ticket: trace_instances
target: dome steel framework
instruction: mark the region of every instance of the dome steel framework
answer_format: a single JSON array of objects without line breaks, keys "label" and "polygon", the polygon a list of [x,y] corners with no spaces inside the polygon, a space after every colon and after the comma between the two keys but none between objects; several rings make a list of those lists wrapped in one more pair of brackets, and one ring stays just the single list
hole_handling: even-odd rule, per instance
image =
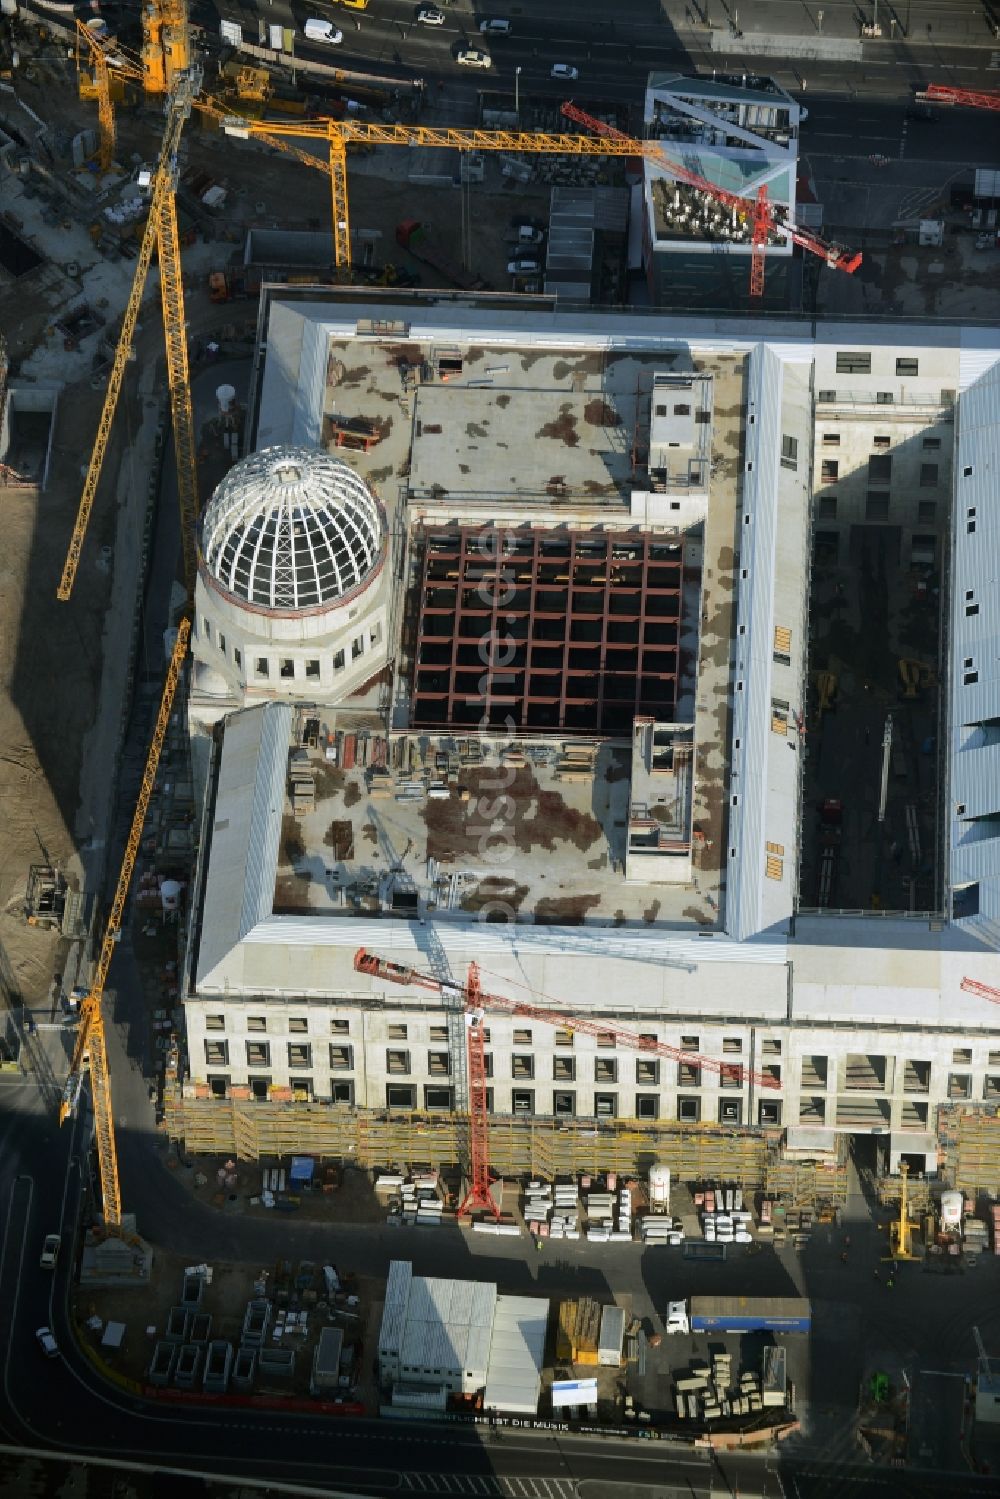
[{"label": "dome steel framework", "polygon": [[385,523],[380,503],[364,481],[345,462],[320,451],[300,447],[278,446],[261,450],[241,460],[220,483],[209,502],[202,521],[202,560],[212,578],[230,595],[257,608],[279,611],[302,611],[336,603],[357,590],[380,565],[385,545]]}]

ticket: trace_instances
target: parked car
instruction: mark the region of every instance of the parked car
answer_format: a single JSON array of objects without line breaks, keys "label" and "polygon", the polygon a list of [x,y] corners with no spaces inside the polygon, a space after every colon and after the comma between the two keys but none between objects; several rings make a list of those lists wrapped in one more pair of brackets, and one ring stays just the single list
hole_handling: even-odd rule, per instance
[{"label": "parked car", "polygon": [[60,1235],[52,1233],[45,1236],[40,1259],[40,1267],[47,1269],[55,1269],[61,1244]]},{"label": "parked car", "polygon": [[539,246],[543,243],[545,235],[543,230],[527,224],[517,226],[516,234],[518,246]]},{"label": "parked car", "polygon": [[513,276],[524,276],[541,273],[542,269],[541,261],[530,259],[514,259],[509,262],[507,268],[509,274]]},{"label": "parked car", "polygon": [[491,68],[492,60],[488,53],[478,48],[469,47],[460,49],[455,60],[461,65],[485,69]]},{"label": "parked car", "polygon": [[511,35],[511,21],[504,19],[495,18],[485,20],[480,23],[479,30],[481,34],[498,35]]},{"label": "parked car", "polygon": [[417,22],[431,26],[440,26],[446,24],[446,16],[443,10],[432,4],[424,4],[419,7],[416,17]]},{"label": "parked car", "polygon": [[554,79],[569,81],[576,81],[579,77],[579,73],[578,69],[570,65],[558,63],[552,66],[550,76]]},{"label": "parked car", "polygon": [[59,1351],[57,1343],[48,1326],[43,1326],[36,1330],[35,1336],[41,1350],[46,1357],[53,1358],[58,1356]]},{"label": "parked car", "polygon": [[332,45],[340,45],[343,40],[343,33],[328,20],[309,18],[304,22],[304,33],[307,39],[316,42]]}]

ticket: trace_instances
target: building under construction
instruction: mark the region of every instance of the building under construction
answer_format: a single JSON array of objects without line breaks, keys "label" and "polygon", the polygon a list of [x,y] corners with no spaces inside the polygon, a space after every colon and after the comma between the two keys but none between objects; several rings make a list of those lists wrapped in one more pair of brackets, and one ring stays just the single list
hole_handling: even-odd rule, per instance
[{"label": "building under construction", "polygon": [[[194,640],[193,755],[204,798],[199,855],[182,978],[188,1036],[166,1099],[168,1127],[192,1148],[256,1157],[298,1149],[362,1162],[463,1158],[468,1091],[464,984],[471,962],[481,967],[493,1157],[500,1171],[634,1170],[663,1159],[681,1176],[765,1184],[768,1171],[842,1171],[845,1140],[881,1140],[884,1168],[935,1174],[948,1160],[937,1111],[958,1104],[982,1112],[1000,1092],[1000,1057],[988,987],[997,983],[996,777],[988,725],[1000,711],[997,683],[969,636],[997,606],[977,557],[997,554],[997,499],[978,483],[996,449],[997,355],[929,330],[886,331],[878,345],[849,328],[720,331],[710,322],[568,316],[443,296],[362,302],[353,294],[275,288],[264,296],[247,449],[277,454],[250,502],[246,486],[228,532],[216,499],[207,506]],[[910,525],[908,465],[914,431],[936,444],[942,554],[956,489],[955,588],[980,607],[953,609],[951,688],[940,722],[955,816],[943,815],[937,896],[925,913],[805,910],[798,885],[808,689],[807,609],[821,454],[865,452],[900,417],[906,428],[887,502],[890,521]],[[287,505],[289,482],[310,495],[310,452],[345,475],[321,499]],[[404,984],[355,967],[359,947],[416,975]],[[335,433],[356,422],[377,423],[378,444],[337,448]],[[516,1002],[550,1012],[544,1022],[516,1014]]]}]

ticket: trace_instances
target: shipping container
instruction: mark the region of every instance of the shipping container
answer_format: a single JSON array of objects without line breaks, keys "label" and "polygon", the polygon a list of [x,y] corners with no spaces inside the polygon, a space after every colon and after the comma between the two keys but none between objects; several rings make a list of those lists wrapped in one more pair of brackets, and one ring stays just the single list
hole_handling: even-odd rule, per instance
[{"label": "shipping container", "polygon": [[696,1240],[686,1239],[683,1245],[683,1255],[685,1259],[700,1260],[725,1260],[727,1255],[727,1247],[725,1243],[717,1243],[706,1240]]},{"label": "shipping container", "polygon": [[764,1331],[808,1334],[811,1326],[811,1308],[808,1299],[797,1298],[696,1297],[691,1298],[691,1323],[693,1332],[727,1331],[732,1332]]},{"label": "shipping container", "polygon": [[[773,1345],[764,1349],[762,1375],[762,1397],[764,1406],[784,1407],[787,1399],[787,1368],[786,1351],[784,1347]],[[756,1392],[748,1390],[748,1394]]]},{"label": "shipping container", "polygon": [[602,1313],[599,1338],[598,1361],[602,1366],[621,1368],[625,1329],[625,1310],[616,1306],[605,1306]]}]

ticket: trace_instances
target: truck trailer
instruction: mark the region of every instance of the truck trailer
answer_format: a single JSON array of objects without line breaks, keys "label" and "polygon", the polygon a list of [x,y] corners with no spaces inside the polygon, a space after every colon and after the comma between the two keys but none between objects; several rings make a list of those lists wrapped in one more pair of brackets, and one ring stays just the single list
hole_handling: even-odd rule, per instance
[{"label": "truck trailer", "polygon": [[727,1332],[740,1333],[756,1331],[809,1334],[811,1326],[811,1306],[808,1300],[801,1298],[754,1298],[734,1296],[691,1297],[691,1332]]}]

